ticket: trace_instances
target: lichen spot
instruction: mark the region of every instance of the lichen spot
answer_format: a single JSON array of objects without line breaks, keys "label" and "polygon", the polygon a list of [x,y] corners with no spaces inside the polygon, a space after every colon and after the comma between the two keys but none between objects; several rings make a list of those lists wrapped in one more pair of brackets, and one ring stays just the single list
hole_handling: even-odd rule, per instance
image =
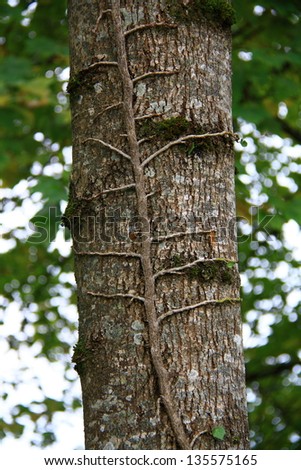
[{"label": "lichen spot", "polygon": [[104,447],[104,450],[114,450],[115,448],[114,444],[113,443],[109,441],[109,443],[108,441]]},{"label": "lichen spot", "polygon": [[134,336],[134,343],[137,345],[141,345],[143,341],[143,335],[140,333],[136,334]]},{"label": "lichen spot", "polygon": [[156,174],[154,169],[152,168],[147,168],[145,172],[146,176],[150,178],[156,177],[155,176]]},{"label": "lichen spot", "polygon": [[242,342],[242,339],[240,335],[234,335],[233,340],[237,345],[237,346],[241,346]]},{"label": "lichen spot", "polygon": [[96,410],[100,410],[102,406],[102,402],[103,404],[102,400],[96,400],[91,406],[92,409]]},{"label": "lichen spot", "polygon": [[188,380],[190,381],[194,381],[198,379],[199,375],[198,371],[194,369],[190,369],[192,370],[188,373]]},{"label": "lichen spot", "polygon": [[145,83],[138,83],[137,87],[136,88],[136,94],[138,97],[142,97],[144,95],[146,91],[146,87]]},{"label": "lichen spot", "polygon": [[94,89],[97,94],[101,93],[103,90],[102,84],[99,82],[98,82],[94,84]]},{"label": "lichen spot", "polygon": [[137,320],[136,320],[131,324],[131,328],[136,331],[140,331],[144,330],[144,325],[141,321]]},{"label": "lichen spot", "polygon": [[203,105],[201,101],[197,98],[192,98],[190,102],[190,106],[195,109],[199,109],[202,108]]}]

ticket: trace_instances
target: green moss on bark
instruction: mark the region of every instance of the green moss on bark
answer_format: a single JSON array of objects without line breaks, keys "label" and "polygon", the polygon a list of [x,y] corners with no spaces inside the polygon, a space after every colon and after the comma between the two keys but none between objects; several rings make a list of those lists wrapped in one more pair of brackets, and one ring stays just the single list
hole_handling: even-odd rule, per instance
[{"label": "green moss on bark", "polygon": [[[179,139],[180,137],[188,135],[200,135],[208,133],[221,132],[223,129],[216,128],[212,129],[203,128],[182,116],[177,116],[162,120],[148,119],[139,126],[139,138],[152,138],[154,137],[163,144],[164,143]],[[222,136],[217,136],[213,137],[207,136],[204,140],[196,139],[190,139],[185,142],[188,156],[201,156],[212,153],[216,151],[221,142],[225,142]]]},{"label": "green moss on bark", "polygon": [[147,120],[147,122],[143,123],[140,129],[140,133],[142,137],[148,137],[154,135],[159,139],[163,141],[168,141],[176,139],[181,136],[186,134],[191,131],[192,127],[192,123],[181,116],[173,117],[159,121]]},{"label": "green moss on bark", "polygon": [[185,260],[182,259],[180,255],[176,254],[171,258],[171,267],[179,267],[183,264],[185,264]]},{"label": "green moss on bark", "polygon": [[84,366],[84,362],[87,360],[91,360],[92,356],[92,351],[88,348],[84,340],[79,340],[79,342],[73,347],[73,351],[72,362],[75,363],[75,369],[78,373],[79,375],[83,372]]},{"label": "green moss on bark", "polygon": [[231,284],[236,282],[235,270],[231,267],[229,267],[227,261],[220,260],[213,263],[207,263],[205,262],[193,267],[189,269],[189,276],[192,278],[196,278],[203,282],[207,282],[211,281],[215,279],[224,284]]},{"label": "green moss on bark", "polygon": [[185,5],[177,0],[167,0],[167,7],[170,15],[174,17],[177,21],[186,23],[193,22],[199,22],[204,20],[204,18],[215,24],[221,25],[223,27],[231,27],[236,21],[234,9],[229,1],[225,0],[192,0],[186,5]]},{"label": "green moss on bark", "polygon": [[80,92],[87,91],[93,91],[93,84],[99,80],[99,72],[104,72],[98,68],[100,67],[94,67],[92,68],[87,68],[82,70],[70,77],[67,88],[67,93],[72,97],[76,97]]},{"label": "green moss on bark", "polygon": [[204,263],[199,264],[201,265],[195,266],[189,269],[189,276],[192,278],[197,278],[203,282],[208,282],[212,280],[217,277],[218,270],[218,266],[214,263],[210,264]]},{"label": "green moss on bark", "polygon": [[71,229],[72,222],[75,216],[76,217],[80,217],[82,209],[84,205],[84,201],[80,200],[79,199],[75,197],[75,191],[72,183],[70,181],[69,188],[69,193],[67,206],[64,213],[61,218],[62,225],[63,225],[69,229]]}]

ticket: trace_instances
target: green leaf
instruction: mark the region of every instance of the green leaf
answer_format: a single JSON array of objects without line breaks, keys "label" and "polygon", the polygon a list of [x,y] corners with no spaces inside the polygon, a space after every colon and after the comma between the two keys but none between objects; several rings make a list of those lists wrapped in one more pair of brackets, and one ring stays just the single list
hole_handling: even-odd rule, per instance
[{"label": "green leaf", "polygon": [[235,262],[228,262],[227,265],[228,268],[233,268],[235,264]]},{"label": "green leaf", "polygon": [[193,152],[195,148],[195,144],[193,143],[192,143],[188,150],[188,155],[191,155]]},{"label": "green leaf", "polygon": [[224,439],[226,432],[224,427],[223,426],[219,426],[212,429],[212,435],[215,439],[222,440]]}]

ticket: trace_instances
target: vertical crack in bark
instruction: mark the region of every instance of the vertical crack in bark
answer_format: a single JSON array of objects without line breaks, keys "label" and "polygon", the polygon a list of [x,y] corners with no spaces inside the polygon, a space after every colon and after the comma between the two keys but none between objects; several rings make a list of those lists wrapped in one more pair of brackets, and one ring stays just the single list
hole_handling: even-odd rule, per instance
[{"label": "vertical crack in bark", "polygon": [[[144,301],[146,317],[148,322],[150,349],[152,361],[157,375],[160,389],[161,398],[166,410],[170,423],[179,446],[183,449],[190,449],[191,447],[185,433],[184,427],[177,411],[177,406],[171,392],[168,372],[164,365],[160,345],[160,333],[155,304],[155,282],[151,257],[151,248],[150,225],[148,222],[147,233],[144,234],[141,244],[141,262],[144,276],[145,290]],[[145,180],[143,167],[141,161],[138,141],[136,131],[133,107],[133,82],[129,74],[125,41],[125,36],[122,25],[120,9],[120,0],[114,0],[112,3],[112,18],[115,34],[117,50],[118,65],[122,81],[123,91],[123,96],[124,116],[132,164],[136,187],[138,216],[142,219],[148,218],[147,197],[145,186]]]}]

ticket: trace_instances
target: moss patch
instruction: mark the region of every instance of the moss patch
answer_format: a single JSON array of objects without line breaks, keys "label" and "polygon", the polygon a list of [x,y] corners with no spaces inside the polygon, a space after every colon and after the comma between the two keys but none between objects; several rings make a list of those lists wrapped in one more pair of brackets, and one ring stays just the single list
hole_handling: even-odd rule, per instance
[{"label": "moss patch", "polygon": [[218,137],[209,137],[203,140],[193,140],[188,143],[189,147],[188,148],[188,155],[193,156],[195,155],[200,156],[215,152],[213,151],[216,151],[218,144],[219,146],[220,138]]},{"label": "moss patch", "polygon": [[79,359],[77,358],[82,358],[86,356],[88,356],[92,353],[87,348],[85,344],[85,341],[81,340],[76,344],[74,345],[73,350],[74,351],[73,358],[72,357],[73,362],[77,362],[75,361]]},{"label": "moss patch", "polygon": [[224,265],[223,265],[220,273],[220,277],[223,284],[231,284],[234,278],[233,272],[233,268],[229,268],[228,266]]},{"label": "moss patch", "polygon": [[72,218],[77,212],[79,208],[77,207],[78,205],[77,201],[73,198],[71,189],[69,189],[69,193],[67,206],[64,213],[61,217],[61,224],[69,229],[71,229],[71,222]]},{"label": "moss patch", "polygon": [[189,269],[189,276],[192,278],[196,278],[202,282],[209,282],[213,280],[218,280],[222,284],[231,284],[236,281],[235,270],[234,266],[230,267],[228,262],[221,260],[220,262],[219,260],[212,263],[208,262],[200,263],[200,264]]},{"label": "moss patch", "polygon": [[72,362],[75,363],[75,369],[78,373],[79,375],[83,372],[84,366],[84,362],[92,357],[92,352],[87,346],[84,340],[79,340],[79,342],[73,347],[73,351]]},{"label": "moss patch", "polygon": [[148,137],[154,135],[160,140],[164,141],[168,141],[176,139],[183,135],[189,133],[192,129],[192,122],[187,120],[183,117],[179,116],[177,117],[173,117],[159,121],[155,121],[150,119],[146,122],[141,125],[140,129],[140,133],[141,137]]},{"label": "moss patch", "polygon": [[81,214],[82,210],[85,205],[85,201],[80,200],[75,197],[75,193],[74,188],[72,183],[70,181],[69,190],[68,203],[64,213],[61,218],[61,222],[63,226],[68,227],[66,228],[71,229],[72,224],[74,217],[78,216],[78,218]]},{"label": "moss patch", "polygon": [[67,88],[67,93],[69,93],[71,97],[78,95],[83,86],[87,87],[87,86],[92,88],[91,81],[92,77],[91,76],[92,74],[88,72],[88,74],[86,71],[82,71],[70,78]]},{"label": "moss patch", "polygon": [[85,90],[94,91],[94,85],[95,81],[99,81],[99,73],[105,73],[105,71],[99,67],[95,66],[97,67],[87,68],[80,71],[76,74],[71,77],[68,83],[67,89],[67,93],[69,93],[71,97],[75,97]]},{"label": "moss patch", "polygon": [[182,260],[180,255],[176,254],[171,258],[171,267],[179,267],[184,264],[185,264],[185,260]]},{"label": "moss patch", "polygon": [[218,269],[218,268],[217,264],[213,263],[203,263],[201,264],[193,267],[189,269],[189,276],[192,278],[196,278],[202,281],[203,282],[208,282],[212,280],[217,277]]},{"label": "moss patch", "polygon": [[68,203],[68,204],[64,213],[62,216],[62,224],[68,228],[70,228],[70,222],[73,217],[78,213],[80,209],[80,205],[78,201],[74,200],[69,198]]},{"label": "moss patch", "polygon": [[[162,144],[178,139],[187,135],[200,135],[208,133],[220,132],[224,129],[215,128],[210,130],[195,124],[182,116],[179,116],[161,120],[149,119],[140,126],[138,132],[140,138],[147,138],[154,137]],[[215,152],[221,144],[233,146],[233,142],[229,140],[225,140],[223,136],[219,136],[211,137],[209,136],[203,139],[190,139],[185,142],[188,156],[201,156]]]},{"label": "moss patch", "polygon": [[196,0],[190,1],[188,5],[183,4],[177,0],[167,0],[167,7],[170,15],[174,17],[177,21],[186,23],[193,22],[200,22],[205,18],[214,24],[218,24],[224,27],[230,27],[236,22],[235,11],[231,4],[226,0]]}]

